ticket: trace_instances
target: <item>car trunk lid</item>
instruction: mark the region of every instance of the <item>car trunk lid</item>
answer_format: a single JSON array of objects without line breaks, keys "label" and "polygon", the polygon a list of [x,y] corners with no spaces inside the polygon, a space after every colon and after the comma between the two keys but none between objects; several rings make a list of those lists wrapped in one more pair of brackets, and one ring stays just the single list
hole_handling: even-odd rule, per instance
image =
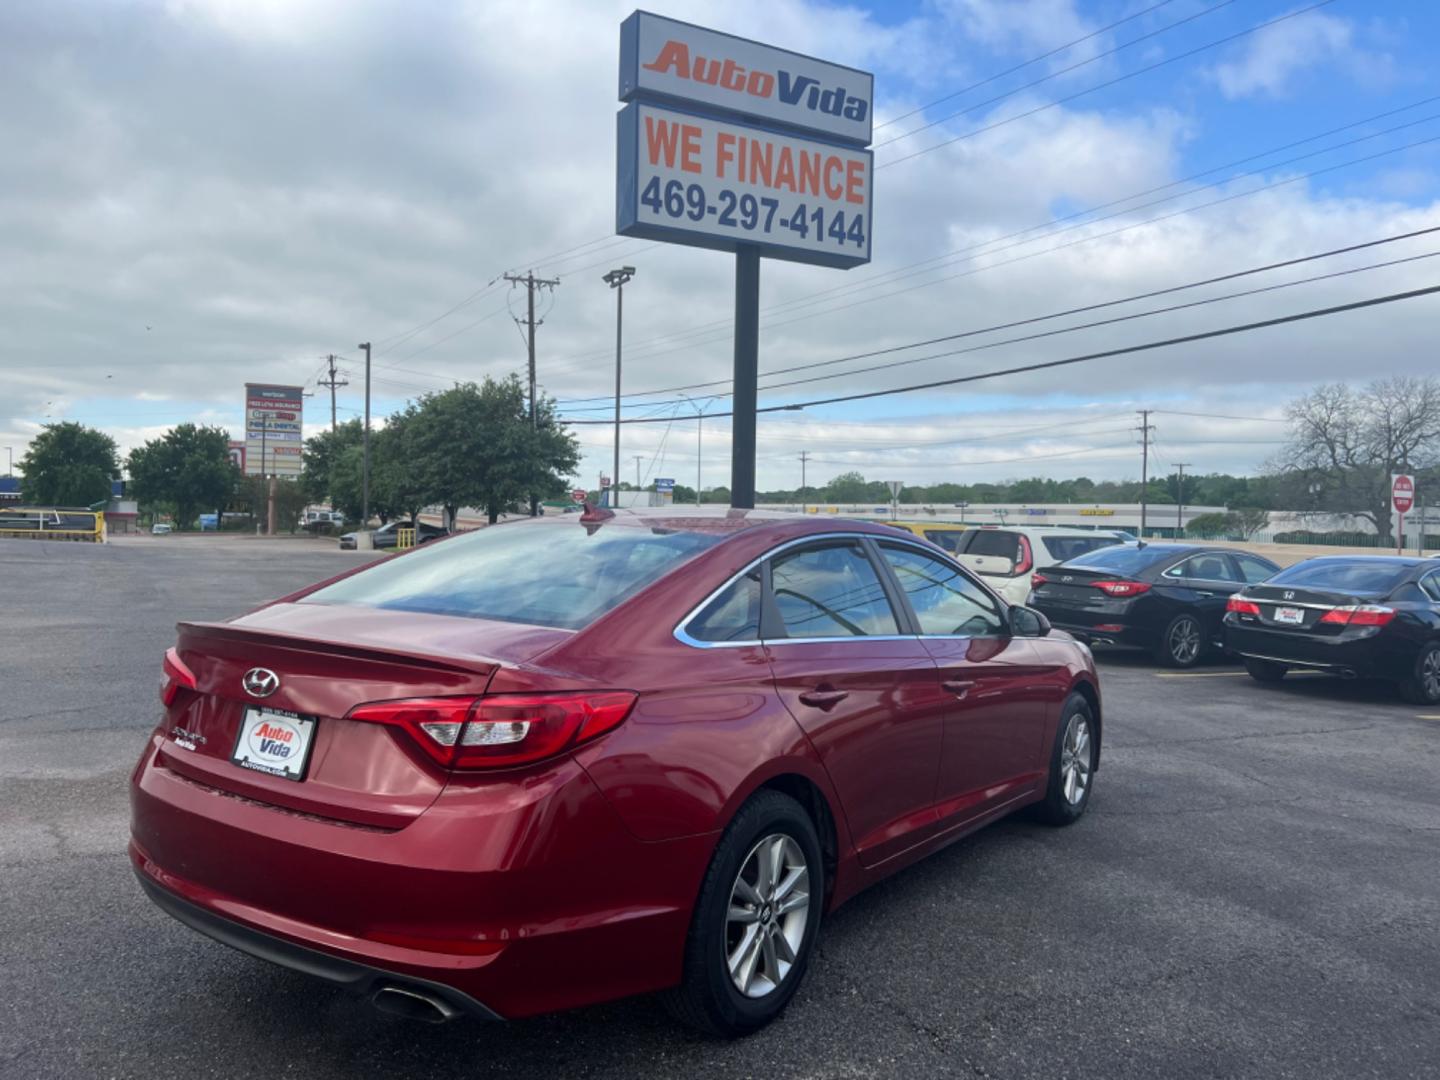
[{"label": "car trunk lid", "polygon": [[[566,631],[483,620],[355,607],[298,603],[273,605],[230,623],[181,623],[176,653],[196,684],[178,695],[170,708],[159,764],[194,782],[229,794],[356,825],[396,830],[422,813],[439,797],[448,773],[412,744],[405,733],[387,725],[345,718],[363,703],[408,698],[481,696],[500,665],[522,663],[569,637]],[[308,742],[299,781],[233,761],[265,735]],[[277,686],[260,696],[244,688],[248,671],[273,672]]]}]

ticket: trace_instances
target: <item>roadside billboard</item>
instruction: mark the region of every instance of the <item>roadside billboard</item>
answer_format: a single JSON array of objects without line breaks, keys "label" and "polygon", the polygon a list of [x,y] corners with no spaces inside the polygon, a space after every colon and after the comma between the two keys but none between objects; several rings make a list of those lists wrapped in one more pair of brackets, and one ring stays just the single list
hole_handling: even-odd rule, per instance
[{"label": "roadside billboard", "polygon": [[245,475],[275,475],[294,478],[300,474],[302,466],[303,417],[304,397],[302,387],[280,385],[247,383],[245,387],[246,425],[242,459]]}]

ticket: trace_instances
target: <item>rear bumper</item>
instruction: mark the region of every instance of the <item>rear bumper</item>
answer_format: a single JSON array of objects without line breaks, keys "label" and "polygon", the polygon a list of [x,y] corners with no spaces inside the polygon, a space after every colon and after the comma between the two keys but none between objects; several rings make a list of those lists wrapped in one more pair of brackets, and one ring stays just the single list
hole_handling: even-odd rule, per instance
[{"label": "rear bumper", "polygon": [[1274,662],[1293,667],[1326,671],[1352,678],[1377,678],[1395,681],[1406,677],[1416,660],[1413,651],[1396,647],[1394,642],[1386,642],[1377,636],[1365,638],[1343,637],[1328,638],[1302,637],[1296,634],[1256,627],[1234,625],[1227,621],[1223,631],[1226,648],[1242,657]]},{"label": "rear bumper", "polygon": [[1126,624],[1118,620],[1090,625],[1083,625],[1064,621],[1063,616],[1058,620],[1046,612],[1054,627],[1062,630],[1086,644],[1097,643],[1142,648],[1149,648],[1154,644],[1153,635],[1141,628]]},{"label": "rear bumper", "polygon": [[461,1013],[517,1018],[660,989],[679,983],[690,913],[716,838],[709,834],[651,843],[633,837],[578,763],[565,758],[542,770],[517,770],[510,779],[450,783],[432,807],[400,830],[359,827],[294,813],[196,783],[158,763],[153,742],[144,755],[132,785],[132,860],[150,898],[185,924],[244,951],[373,995],[382,976],[394,983],[441,987],[467,1003]]},{"label": "rear bumper", "polygon": [[130,849],[133,868],[144,892],[161,910],[190,928],[238,951],[334,984],[357,996],[371,999],[382,990],[395,989],[418,994],[447,1006],[452,1014],[487,1020],[501,1020],[500,1016],[472,997],[450,986],[411,975],[404,975],[312,949],[225,918],[162,887],[144,869],[147,860],[132,842]]}]

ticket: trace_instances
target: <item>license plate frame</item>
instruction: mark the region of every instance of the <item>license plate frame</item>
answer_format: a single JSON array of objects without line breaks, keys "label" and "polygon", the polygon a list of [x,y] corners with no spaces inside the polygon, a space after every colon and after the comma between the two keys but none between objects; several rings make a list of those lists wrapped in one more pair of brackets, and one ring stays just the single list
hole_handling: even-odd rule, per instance
[{"label": "license plate frame", "polygon": [[1275,609],[1274,620],[1277,624],[1292,626],[1304,626],[1305,613],[1302,608],[1280,606]]},{"label": "license plate frame", "polygon": [[315,741],[316,718],[282,710],[246,704],[230,759],[238,767],[296,782],[304,782]]}]

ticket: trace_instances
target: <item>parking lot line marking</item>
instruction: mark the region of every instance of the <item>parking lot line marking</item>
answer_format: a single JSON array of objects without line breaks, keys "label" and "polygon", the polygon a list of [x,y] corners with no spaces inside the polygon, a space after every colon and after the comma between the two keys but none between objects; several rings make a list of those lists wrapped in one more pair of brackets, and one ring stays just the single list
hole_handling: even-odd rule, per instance
[{"label": "parking lot line marking", "polygon": [[1440,721],[1440,714],[1417,714],[1417,718],[1427,720]]}]

